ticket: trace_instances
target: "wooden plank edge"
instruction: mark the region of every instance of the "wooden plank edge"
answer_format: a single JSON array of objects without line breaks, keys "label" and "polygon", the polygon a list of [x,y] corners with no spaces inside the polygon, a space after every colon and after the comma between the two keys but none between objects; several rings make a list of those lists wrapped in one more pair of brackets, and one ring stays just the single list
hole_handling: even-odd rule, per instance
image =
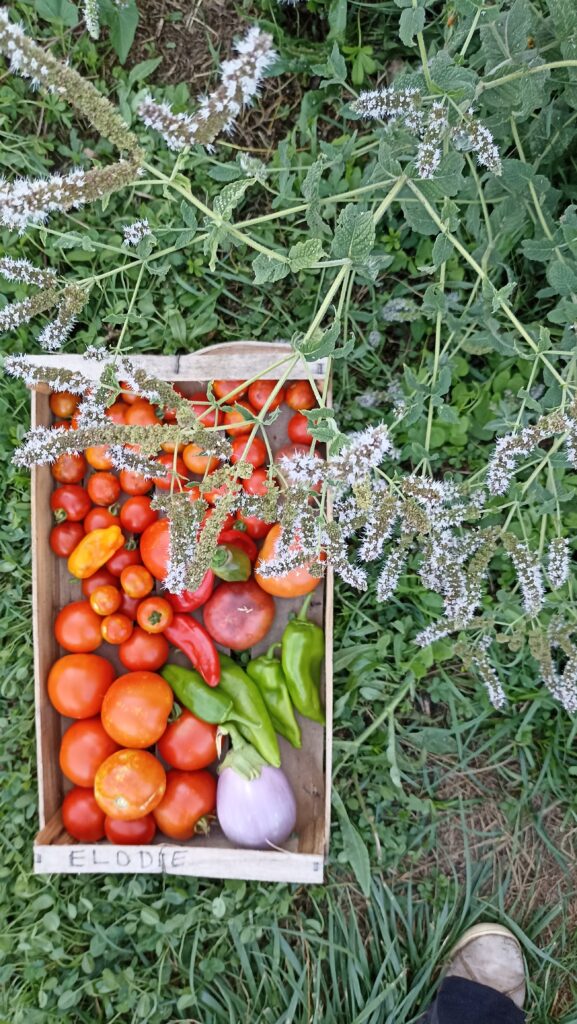
[{"label": "wooden plank edge", "polygon": [[[32,608],[34,683],[36,757],[39,815],[40,828],[44,827],[46,823],[45,802],[44,797],[45,785],[41,738],[42,734],[42,722],[41,707],[44,699],[40,652],[43,639],[39,622],[38,538],[40,527],[40,503],[38,499],[39,481],[39,468],[33,465],[31,473],[31,543],[32,565]],[[35,428],[38,424],[38,395],[34,388],[31,393],[31,425]]]},{"label": "wooden plank edge", "polygon": [[34,874],[160,874],[270,882],[322,884],[324,875],[324,859],[322,855],[221,848],[217,850],[175,846],[168,844],[136,846],[76,844],[72,846],[39,845],[34,845]]}]

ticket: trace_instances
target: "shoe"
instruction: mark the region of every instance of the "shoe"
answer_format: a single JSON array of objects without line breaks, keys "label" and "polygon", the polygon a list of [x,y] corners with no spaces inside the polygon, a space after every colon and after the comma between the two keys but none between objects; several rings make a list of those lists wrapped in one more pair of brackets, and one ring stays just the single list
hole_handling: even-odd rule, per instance
[{"label": "shoe", "polygon": [[519,1009],[523,1008],[526,994],[524,958],[520,944],[510,930],[498,924],[483,923],[472,927],[466,931],[449,954],[449,962],[443,973],[443,977],[453,976],[463,978],[494,989],[512,1000]]}]

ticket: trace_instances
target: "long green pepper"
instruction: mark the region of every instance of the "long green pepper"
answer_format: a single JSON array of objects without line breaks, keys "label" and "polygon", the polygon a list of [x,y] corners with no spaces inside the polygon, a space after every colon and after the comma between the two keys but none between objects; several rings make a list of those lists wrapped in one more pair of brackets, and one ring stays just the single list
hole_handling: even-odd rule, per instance
[{"label": "long green pepper", "polygon": [[282,636],[282,667],[291,699],[295,707],[303,716],[323,724],[325,720],[320,698],[320,689],[321,669],[325,651],[324,632],[319,626],[308,620],[307,615],[312,596],[312,592],[305,600],[297,616],[288,623]]},{"label": "long green pepper", "polygon": [[295,717],[293,708],[281,663],[274,655],[274,650],[282,645],[276,642],[268,649],[267,653],[249,662],[246,668],[246,672],[257,685],[264,700],[272,722],[277,732],[288,740],[294,748],[300,749],[302,745],[301,732]]},{"label": "long green pepper", "polygon": [[281,761],[277,737],[263,698],[256,684],[233,659],[219,652],[219,658],[221,666],[221,675],[218,690],[233,701],[235,713],[244,720],[238,724],[238,730],[247,741],[252,744],[267,762],[276,767],[280,767]]},{"label": "long green pepper", "polygon": [[[235,705],[233,699],[218,688],[212,688],[207,685],[198,672],[177,665],[166,665],[162,670],[161,675],[170,685],[178,701],[198,718],[209,723],[222,725],[230,722],[243,723],[247,720],[235,713]],[[258,725],[258,718],[253,718],[254,724]]]}]

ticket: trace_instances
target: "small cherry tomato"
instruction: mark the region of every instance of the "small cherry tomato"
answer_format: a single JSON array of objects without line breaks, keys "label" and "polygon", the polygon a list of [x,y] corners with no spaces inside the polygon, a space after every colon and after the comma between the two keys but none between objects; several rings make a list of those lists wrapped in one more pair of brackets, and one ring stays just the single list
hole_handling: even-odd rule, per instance
[{"label": "small cherry tomato", "polygon": [[136,620],[138,608],[140,604],[140,599],[130,597],[121,590],[121,604],[119,610],[122,614],[127,616],[133,624]]},{"label": "small cherry tomato", "polygon": [[74,522],[83,520],[91,508],[91,501],[85,489],[79,485],[68,484],[56,488],[52,493],[50,499],[50,505],[57,521],[62,521],[66,520]]},{"label": "small cherry tomato", "polygon": [[63,824],[67,832],[81,843],[95,843],[102,839],[105,833],[104,824],[105,815],[96,801],[92,788],[75,787],[66,794],[63,802],[61,811]]},{"label": "small cherry tomato", "polygon": [[219,414],[217,410],[209,405],[207,396],[205,392],[195,392],[189,399],[196,416],[205,427],[213,427],[219,423]]},{"label": "small cherry tomato", "polygon": [[126,566],[120,574],[120,580],[121,586],[124,591],[129,597],[141,599],[147,596],[152,590],[154,586],[154,579],[152,575],[145,566],[142,565]]},{"label": "small cherry tomato", "polygon": [[185,771],[192,771],[208,767],[218,756],[216,740],[217,726],[205,722],[197,718],[188,709],[184,709],[178,719],[169,724],[157,744],[157,752],[169,766]]},{"label": "small cherry tomato", "polygon": [[240,410],[243,409],[255,416],[255,410],[244,400],[239,402],[235,402],[232,411],[225,413],[224,420],[226,425],[225,430],[230,436],[235,436],[249,433],[253,429],[254,423],[251,419],[245,418]]},{"label": "small cherry tomato", "polygon": [[161,668],[168,661],[169,651],[169,646],[165,637],[161,634],[149,634],[137,626],[133,630],[131,637],[119,646],[119,658],[123,665],[131,671],[149,671],[153,672]]},{"label": "small cherry tomato", "polygon": [[151,498],[146,496],[134,496],[127,499],[120,509],[120,524],[126,530],[133,533],[141,533],[149,526],[153,523],[158,520],[159,515],[157,511],[151,508]]},{"label": "small cherry tomato", "polygon": [[151,843],[156,833],[156,825],[153,815],[150,813],[142,817],[128,822],[105,816],[105,833],[109,842],[118,845],[146,845]]},{"label": "small cherry tomato", "polygon": [[[253,408],[259,411],[266,405],[271,394],[278,384],[277,380],[258,380],[249,387],[248,396]],[[281,388],[267,407],[267,411],[271,411],[275,409],[284,401],[285,393],[284,387]]]},{"label": "small cherry tomato", "polygon": [[92,610],[88,601],[77,601],[68,604],[60,610],[55,620],[54,631],[57,642],[66,650],[75,653],[88,653],[97,649],[102,641],[100,628],[102,619]]},{"label": "small cherry tomato", "polygon": [[108,509],[100,506],[97,506],[89,511],[84,520],[84,529],[88,533],[95,529],[103,529],[113,525],[120,526],[120,518]]},{"label": "small cherry tomato", "polygon": [[110,585],[104,585],[95,588],[90,595],[89,600],[90,606],[98,615],[103,616],[110,615],[119,610],[121,603],[121,594],[117,587]]},{"label": "small cherry tomato", "polygon": [[94,469],[100,471],[108,471],[114,468],[113,463],[108,454],[108,447],[105,445],[93,446],[86,449],[85,454],[87,463]]},{"label": "small cherry tomato", "polygon": [[153,596],[146,599],[140,602],[137,613],[137,621],[139,626],[146,632],[150,634],[162,633],[166,627],[170,625],[174,616],[174,612],[170,603],[165,598]]},{"label": "small cherry tomato", "polygon": [[247,534],[254,540],[258,540],[266,537],[273,525],[255,516],[246,516],[239,512],[236,515],[237,522],[241,523],[245,526]]},{"label": "small cherry tomato", "polygon": [[241,380],[214,380],[212,383],[213,394],[220,400],[227,398],[234,391],[233,399],[237,399],[243,396],[247,390],[247,386],[242,386],[246,383]]},{"label": "small cherry tomato", "polygon": [[131,496],[147,494],[153,487],[153,481],[128,470],[122,469],[119,474],[119,481],[123,492]]},{"label": "small cherry tomato", "polygon": [[187,467],[182,458],[179,455],[174,464],[174,454],[167,453],[157,457],[156,461],[165,467],[167,471],[167,475],[153,478],[153,481],[157,488],[164,490],[169,490],[180,491],[189,478]]},{"label": "small cherry tomato", "polygon": [[255,579],[251,578],[245,582],[221,583],[203,607],[203,616],[205,627],[215,642],[238,651],[244,651],[258,643],[266,636],[274,620],[275,614],[275,603],[272,597],[259,587]]},{"label": "small cherry tomato", "polygon": [[136,425],[140,426],[157,425],[161,423],[161,419],[157,416],[151,403],[145,399],[140,398],[136,401],[131,403],[125,415],[125,423],[128,425]]},{"label": "small cherry tomato", "polygon": [[106,415],[117,425],[121,425],[125,424],[126,406],[122,401],[117,401],[106,409]]},{"label": "small cherry tomato", "polygon": [[118,820],[129,821],[142,818],[154,809],[163,797],[166,786],[166,773],[159,761],[150,753],[141,749],[126,749],[117,751],[104,761],[97,771],[94,786],[94,796],[98,805],[105,814]]},{"label": "small cherry tomato", "polygon": [[243,488],[248,494],[261,496],[265,496],[268,492],[269,488],[270,478],[268,471],[263,468],[255,468],[251,477],[242,481]]},{"label": "small cherry tomato", "polygon": [[119,480],[114,474],[107,472],[95,472],[89,477],[86,488],[89,496],[95,505],[108,507],[116,502],[120,496],[121,489]]},{"label": "small cherry tomato", "polygon": [[231,445],[232,450],[230,460],[234,464],[240,461],[251,463],[256,468],[260,467],[266,462],[267,456],[267,449],[263,440],[259,437],[255,437],[251,442],[247,450],[246,438],[242,436],[234,438]]},{"label": "small cherry tomato", "polygon": [[71,654],[63,657],[54,662],[48,675],[47,690],[51,703],[61,715],[75,719],[87,719],[99,714],[105,693],[112,683],[116,674],[113,666],[107,659],[95,654]]},{"label": "small cherry tomato", "polygon": [[305,416],[298,412],[291,417],[288,424],[287,431],[289,438],[293,443],[298,444],[310,445],[313,439],[308,430],[309,422]]},{"label": "small cherry tomato", "polygon": [[182,458],[188,470],[194,474],[199,475],[212,472],[219,464],[219,460],[215,457],[202,454],[203,450],[199,445],[191,443],[184,448]]},{"label": "small cherry tomato", "polygon": [[120,748],[105,730],[98,715],[73,723],[67,730],[61,742],[59,758],[60,767],[64,775],[77,786],[92,787],[97,769],[104,760]]},{"label": "small cherry tomato", "polygon": [[305,380],[299,380],[293,382],[287,387],[285,399],[288,406],[293,410],[297,411],[313,409],[317,404],[316,398],[309,382]]},{"label": "small cherry tomato", "polygon": [[142,560],[140,552],[138,548],[129,548],[124,545],[106,562],[106,568],[116,577],[120,577],[122,570],[126,567],[141,564]]},{"label": "small cherry tomato", "polygon": [[67,391],[61,392],[53,392],[50,396],[49,402],[52,413],[56,416],[63,419],[70,419],[74,414],[80,402],[80,397]]},{"label": "small cherry tomato", "polygon": [[49,543],[52,550],[58,557],[68,557],[76,547],[84,535],[84,524],[77,522],[64,521],[52,527],[49,538]]},{"label": "small cherry tomato", "polygon": [[76,454],[64,453],[59,456],[51,466],[51,473],[53,477],[58,483],[65,484],[77,484],[82,481],[87,470],[87,463],[85,457],[81,454]]},{"label": "small cherry tomato", "polygon": [[166,790],[162,799],[155,808],[153,812],[158,828],[170,838],[185,841],[192,838],[199,820],[214,812],[216,805],[216,779],[207,771],[184,772],[173,769],[166,774]]},{"label": "small cherry tomato", "polygon": [[104,567],[82,581],[82,592],[85,597],[89,598],[96,588],[107,585],[117,586],[118,580]]},{"label": "small cherry tomato", "polygon": [[120,645],[129,639],[133,631],[133,623],[128,617],[121,613],[115,613],[105,616],[101,621],[101,633],[103,640],[112,645]]}]

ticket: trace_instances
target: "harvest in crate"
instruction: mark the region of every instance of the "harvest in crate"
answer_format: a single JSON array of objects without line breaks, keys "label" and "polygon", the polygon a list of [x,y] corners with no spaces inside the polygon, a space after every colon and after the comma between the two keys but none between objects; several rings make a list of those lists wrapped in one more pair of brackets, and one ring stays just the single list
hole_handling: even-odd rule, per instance
[{"label": "harvest in crate", "polygon": [[[298,750],[302,744],[299,716],[324,724],[320,685],[324,646],[323,630],[309,618],[309,606],[322,575],[322,559],[279,563],[280,524],[245,510],[227,511],[230,494],[242,490],[247,498],[282,492],[292,465],[306,467],[317,452],[303,410],[315,409],[315,395],[307,381],[212,381],[207,391],[186,394],[175,387],[174,400],[212,433],[230,438],[230,467],[201,445],[170,437],[157,459],[158,477],[137,462],[146,444],[126,445],[126,464],[119,469],[119,446],[91,445],[81,452],[64,452],[50,466],[55,485],[50,501],[54,521],[49,544],[78,585],[77,597],[57,612],[53,632],[64,653],[51,667],[46,688],[54,709],[71,722],[64,733],[58,758],[63,775],[72,785],[63,799],[62,821],[70,836],[81,843],[108,842],[125,845],[150,843],[157,834],[182,843],[211,828],[215,820],[233,845],[265,850],[285,843],[295,829],[298,802],[282,766],[278,735]],[[176,410],[149,401],[126,386],[105,412],[114,425],[147,427],[176,423]],[[56,428],[78,431],[78,397],[60,390],[49,397]],[[266,417],[285,401],[291,410],[285,444],[273,454],[266,432]],[[204,544],[211,560],[193,577],[176,564],[178,546],[202,551]],[[279,600],[299,598],[300,610],[288,621],[279,640],[270,636]],[[194,519],[174,515],[173,497],[199,513]]]}]

